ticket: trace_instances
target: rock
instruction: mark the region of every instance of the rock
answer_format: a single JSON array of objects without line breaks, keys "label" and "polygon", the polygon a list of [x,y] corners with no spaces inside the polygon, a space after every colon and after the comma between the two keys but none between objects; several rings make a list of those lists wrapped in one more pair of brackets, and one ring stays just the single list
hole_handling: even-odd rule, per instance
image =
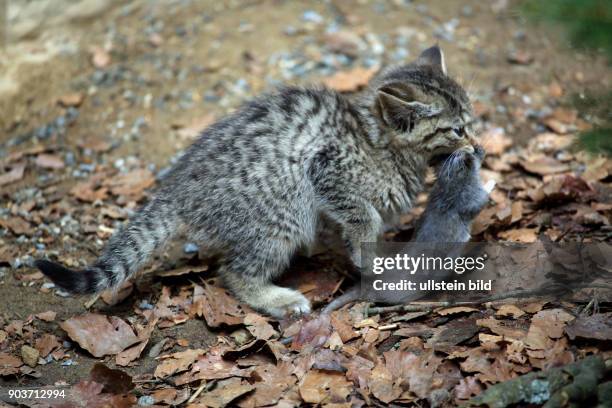
[{"label": "rock", "polygon": [[22,359],[24,363],[31,367],[35,367],[37,365],[38,359],[40,355],[39,351],[36,349],[27,345],[23,345],[21,349],[21,353]]}]

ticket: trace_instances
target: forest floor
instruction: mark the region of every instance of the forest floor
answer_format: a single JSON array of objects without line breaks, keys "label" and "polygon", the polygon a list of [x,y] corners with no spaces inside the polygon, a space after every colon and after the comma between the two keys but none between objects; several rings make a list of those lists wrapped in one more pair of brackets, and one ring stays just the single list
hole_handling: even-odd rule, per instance
[{"label": "forest floor", "polygon": [[[445,53],[448,70],[470,92],[487,156],[482,177],[498,182],[489,205],[476,220],[473,233],[477,240],[533,243],[542,235],[553,241],[610,241],[612,162],[607,158],[587,154],[575,148],[576,135],[601,120],[591,96],[611,87],[612,75],[604,58],[571,50],[558,30],[525,22],[514,2],[496,1],[377,2],[203,1],[51,1],[10,3],[4,49],[0,50],[0,360],[0,387],[55,385],[72,386],[73,403],[88,407],[110,401],[115,406],[146,405],[199,404],[203,406],[292,406],[301,402],[338,406],[436,404],[447,407],[463,403],[495,384],[531,372],[568,364],[592,354],[611,359],[610,290],[592,289],[561,301],[541,298],[450,308],[421,307],[418,311],[383,311],[369,317],[362,303],[324,318],[276,322],[247,310],[219,287],[204,255],[185,242],[176,243],[147,270],[151,272],[124,288],[121,299],[106,295],[99,299],[74,297],[56,288],[31,266],[35,258],[48,257],[77,268],[92,261],[114,229],[144,200],[168,167],[206,126],[254,96],[283,84],[323,83],[340,91],[355,92],[377,69],[390,63],[408,62],[427,46],[438,43]],[[299,258],[291,268],[289,283],[303,291],[319,307],[349,286],[344,258],[325,252],[311,259]],[[402,217],[402,225],[385,236],[390,240],[406,240],[422,207]],[[99,363],[128,373],[135,383],[129,387],[118,372],[107,372]],[[593,105],[579,114],[575,101]],[[95,382],[74,385],[91,376]]]}]

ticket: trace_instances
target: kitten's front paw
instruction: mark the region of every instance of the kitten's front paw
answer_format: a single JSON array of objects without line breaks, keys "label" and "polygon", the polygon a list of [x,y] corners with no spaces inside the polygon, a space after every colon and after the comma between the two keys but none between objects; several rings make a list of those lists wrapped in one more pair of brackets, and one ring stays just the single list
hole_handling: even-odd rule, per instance
[{"label": "kitten's front paw", "polygon": [[273,290],[273,293],[266,294],[268,301],[266,306],[262,308],[264,312],[277,319],[281,319],[287,316],[299,316],[309,314],[311,311],[310,301],[300,292],[293,289],[278,287]]}]

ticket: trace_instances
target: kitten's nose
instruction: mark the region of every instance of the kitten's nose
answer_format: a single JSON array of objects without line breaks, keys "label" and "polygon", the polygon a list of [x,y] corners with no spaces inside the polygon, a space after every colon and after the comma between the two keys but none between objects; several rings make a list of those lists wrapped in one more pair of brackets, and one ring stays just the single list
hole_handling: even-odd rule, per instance
[{"label": "kitten's nose", "polygon": [[467,134],[468,137],[467,138],[468,143],[474,148],[480,145],[474,134]]}]

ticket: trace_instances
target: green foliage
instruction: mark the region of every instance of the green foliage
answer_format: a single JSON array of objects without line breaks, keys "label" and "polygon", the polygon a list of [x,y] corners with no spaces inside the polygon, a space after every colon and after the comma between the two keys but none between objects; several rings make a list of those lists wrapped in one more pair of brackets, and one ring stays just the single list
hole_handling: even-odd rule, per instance
[{"label": "green foliage", "polygon": [[605,92],[590,92],[580,97],[576,96],[571,100],[571,104],[579,110],[585,116],[600,118],[601,123],[596,125],[594,129],[587,132],[583,132],[580,136],[578,146],[580,148],[593,153],[603,153],[612,156],[612,92],[609,91]]},{"label": "green foliage", "polygon": [[[573,45],[585,49],[602,49],[612,61],[612,3],[608,0],[529,0],[524,3],[523,8],[527,16],[534,20],[558,24],[566,30]],[[612,91],[603,94],[589,95],[581,99],[575,99],[574,104],[582,114],[586,114],[600,118],[603,122],[592,130],[580,135],[580,147],[591,152],[612,155],[612,110]]]},{"label": "green foliage", "polygon": [[524,9],[527,15],[536,20],[553,22],[562,25],[568,32],[573,45],[583,48],[602,49],[612,58],[612,6],[609,0],[529,0],[524,5]]},{"label": "green foliage", "polygon": [[604,153],[608,155],[612,155],[612,127],[603,127],[601,128],[596,128],[590,131],[582,133],[580,136],[579,143],[580,147],[587,151],[594,153]]}]

